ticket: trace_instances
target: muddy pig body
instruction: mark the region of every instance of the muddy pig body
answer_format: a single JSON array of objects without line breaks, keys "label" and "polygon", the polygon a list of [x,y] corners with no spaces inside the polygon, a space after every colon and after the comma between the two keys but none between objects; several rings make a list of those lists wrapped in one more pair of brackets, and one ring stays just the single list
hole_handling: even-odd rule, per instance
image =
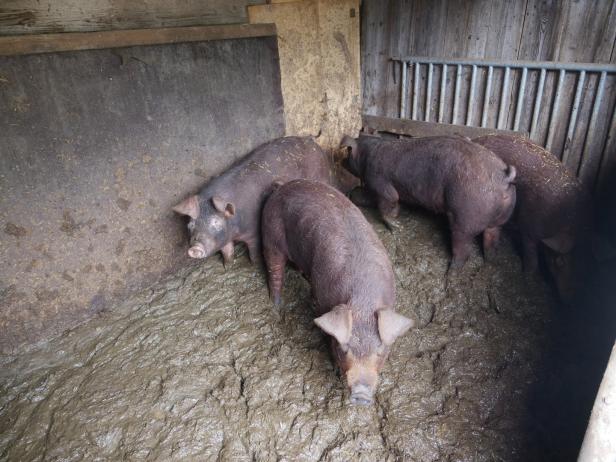
[{"label": "muddy pig body", "polygon": [[513,182],[516,176],[515,168],[507,165],[490,151],[462,137],[444,136],[394,140],[386,140],[371,136],[360,136],[357,140],[346,136],[340,144],[349,150],[346,166],[354,174],[360,178],[365,189],[376,197],[377,205],[384,220],[388,223],[399,214],[399,201],[412,205],[417,205],[447,216],[452,236],[452,268],[461,267],[469,257],[474,237],[483,233],[484,251],[493,248],[499,236],[501,226],[509,219],[515,206],[516,192]]},{"label": "muddy pig body", "polygon": [[188,225],[190,236],[189,256],[193,258],[207,258],[218,251],[222,252],[225,264],[232,261],[234,252],[234,243],[241,242],[245,243],[248,249],[250,258],[253,262],[260,258],[260,220],[263,203],[274,181],[281,183],[298,178],[308,178],[330,183],[330,164],[326,155],[311,137],[283,137],[268,142],[258,147],[223,173],[209,181],[205,187],[196,195],[191,196],[172,208],[176,212],[191,217]]},{"label": "muddy pig body", "polygon": [[529,140],[507,135],[488,135],[472,140],[493,152],[506,163],[515,166],[518,172],[516,187],[518,196],[514,220],[522,236],[523,257],[525,269],[531,271],[536,270],[538,265],[538,247],[541,242],[557,254],[547,261],[556,279],[561,295],[570,290],[565,288],[571,283],[564,281],[572,278],[563,274],[571,272],[572,262],[563,256],[570,255],[581,235],[589,231],[589,226],[592,221],[592,206],[589,194],[583,186],[554,155]]},{"label": "muddy pig body", "polygon": [[287,261],[292,261],[310,282],[317,312],[316,324],[332,338],[333,355],[344,374],[351,393],[351,403],[368,405],[372,400],[380,370],[394,340],[412,326],[412,320],[394,312],[395,298],[395,283],[391,263],[385,249],[376,234],[359,209],[342,194],[328,185],[308,180],[296,180],[279,187],[269,198],[264,206],[262,223],[263,251],[268,274],[268,283],[272,299],[278,305],[283,284],[284,268]]}]

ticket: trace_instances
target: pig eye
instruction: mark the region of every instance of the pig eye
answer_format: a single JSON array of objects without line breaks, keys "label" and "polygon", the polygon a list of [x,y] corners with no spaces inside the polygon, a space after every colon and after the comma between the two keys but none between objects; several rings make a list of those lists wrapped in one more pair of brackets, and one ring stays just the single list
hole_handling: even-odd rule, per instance
[{"label": "pig eye", "polygon": [[187,226],[188,226],[189,231],[191,231],[192,232],[195,228],[195,223],[192,219],[188,224]]}]

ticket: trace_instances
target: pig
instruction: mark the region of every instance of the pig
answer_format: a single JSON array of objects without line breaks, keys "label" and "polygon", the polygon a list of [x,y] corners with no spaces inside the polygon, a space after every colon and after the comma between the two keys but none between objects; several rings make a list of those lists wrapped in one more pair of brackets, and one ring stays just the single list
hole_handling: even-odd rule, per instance
[{"label": "pig", "polygon": [[288,182],[274,191],[264,206],[262,224],[263,250],[267,273],[270,296],[276,305],[280,304],[286,261],[294,263],[311,284],[317,317],[314,321],[318,327],[330,336],[333,355],[345,378],[352,404],[366,405],[372,402],[377,385],[379,373],[395,339],[412,327],[414,321],[395,312],[395,285],[392,266],[386,251],[376,234],[359,209],[339,191],[323,183],[302,179]]},{"label": "pig", "polygon": [[328,157],[311,137],[285,137],[272,140],[258,147],[220,175],[210,180],[198,194],[192,195],[173,207],[173,211],[189,217],[188,227],[190,235],[189,257],[199,259],[206,258],[221,250],[224,265],[232,263],[234,255],[234,244],[240,242],[247,246],[251,262],[260,261],[261,256],[260,243],[260,221],[262,207],[274,181],[283,183],[289,180],[299,178],[309,178],[329,183],[331,170]]},{"label": "pig", "polygon": [[535,272],[538,268],[538,253],[540,242],[552,251],[547,253],[549,267],[554,277],[560,294],[569,299],[572,289],[572,252],[581,235],[590,233],[589,225],[592,221],[592,207],[590,194],[574,175],[552,154],[538,145],[526,139],[509,135],[488,135],[473,139],[473,142],[490,150],[505,162],[516,167],[519,173],[517,184],[517,203],[514,215],[514,221],[521,234],[523,263],[526,271]]},{"label": "pig", "polygon": [[470,255],[473,239],[483,232],[483,245],[485,254],[493,250],[499,238],[502,225],[509,219],[514,209],[516,198],[515,182],[516,168],[508,165],[487,149],[473,143],[465,138],[454,136],[440,136],[387,140],[372,136],[360,136],[357,140],[345,135],[340,145],[349,152],[344,165],[351,173],[360,178],[366,192],[376,197],[377,206],[384,221],[391,229],[399,212],[399,202],[420,206],[447,216],[451,232],[452,254],[449,270],[462,267]]}]

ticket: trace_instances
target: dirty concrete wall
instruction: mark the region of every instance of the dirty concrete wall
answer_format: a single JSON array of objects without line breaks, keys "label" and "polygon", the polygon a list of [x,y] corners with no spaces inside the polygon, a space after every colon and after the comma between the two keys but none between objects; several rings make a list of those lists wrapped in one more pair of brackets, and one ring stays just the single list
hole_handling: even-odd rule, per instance
[{"label": "dirty concrete wall", "polygon": [[245,23],[247,18],[246,6],[265,2],[265,0],[142,0],[137,2],[129,0],[3,0],[0,4],[0,35],[7,35],[64,32],[80,32],[123,29]]},{"label": "dirty concrete wall", "polygon": [[247,11],[250,23],[275,23],[277,27],[280,58],[282,91],[285,107],[285,120],[288,134],[313,135],[320,133],[318,141],[325,149],[332,149],[337,147],[343,134],[354,134],[361,128],[359,17],[359,0],[313,0],[295,1],[273,0],[271,4],[250,6]]},{"label": "dirty concrete wall", "polygon": [[75,323],[107,307],[111,301],[134,289],[150,283],[162,274],[188,262],[185,256],[186,238],[182,221],[169,210],[172,205],[258,144],[285,133],[276,37],[257,38],[70,52],[0,58],[0,302],[0,351]]}]

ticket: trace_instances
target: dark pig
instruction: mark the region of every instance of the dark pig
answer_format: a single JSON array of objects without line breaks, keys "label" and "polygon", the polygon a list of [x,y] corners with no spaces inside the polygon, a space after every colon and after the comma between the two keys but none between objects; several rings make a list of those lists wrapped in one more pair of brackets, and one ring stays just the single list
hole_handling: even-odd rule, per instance
[{"label": "dark pig", "polygon": [[193,258],[206,258],[221,250],[225,264],[232,262],[234,253],[234,243],[244,242],[248,248],[250,260],[254,262],[260,258],[260,219],[263,202],[269,192],[274,181],[283,182],[298,178],[308,178],[330,183],[330,164],[326,155],[311,137],[285,137],[273,140],[258,147],[220,175],[210,180],[198,194],[187,198],[173,208],[176,213],[189,216],[190,246],[187,254]]},{"label": "dark pig", "polygon": [[521,234],[522,240],[524,268],[529,271],[535,271],[538,266],[538,245],[542,243],[554,252],[548,262],[562,296],[569,290],[571,276],[565,274],[572,272],[571,254],[580,236],[588,231],[592,221],[591,202],[590,195],[583,186],[554,155],[531,141],[510,135],[490,135],[473,139],[474,142],[492,151],[506,163],[515,166],[519,173],[517,184],[517,203],[514,220]]},{"label": "dark pig", "polygon": [[393,219],[398,216],[400,201],[413,205],[418,205],[447,216],[451,231],[453,256],[450,268],[461,267],[469,257],[474,237],[483,233],[484,252],[493,249],[499,237],[500,228],[510,217],[514,209],[516,198],[514,182],[516,171],[514,167],[506,164],[491,152],[465,138],[453,136],[440,136],[409,139],[387,140],[372,136],[361,136],[357,139],[345,136],[340,145],[349,151],[345,165],[349,171],[360,178],[365,189],[376,197],[377,206],[385,222],[391,227]]},{"label": "dark pig", "polygon": [[395,339],[412,327],[413,321],[395,312],[395,285],[391,263],[381,242],[359,209],[337,190],[322,183],[306,180],[294,180],[278,188],[269,198],[264,206],[262,223],[263,251],[267,269],[270,294],[275,303],[279,305],[287,259],[294,263],[310,282],[318,316],[314,322],[332,338],[333,355],[344,374],[354,404],[368,404],[372,401],[380,371]]}]

